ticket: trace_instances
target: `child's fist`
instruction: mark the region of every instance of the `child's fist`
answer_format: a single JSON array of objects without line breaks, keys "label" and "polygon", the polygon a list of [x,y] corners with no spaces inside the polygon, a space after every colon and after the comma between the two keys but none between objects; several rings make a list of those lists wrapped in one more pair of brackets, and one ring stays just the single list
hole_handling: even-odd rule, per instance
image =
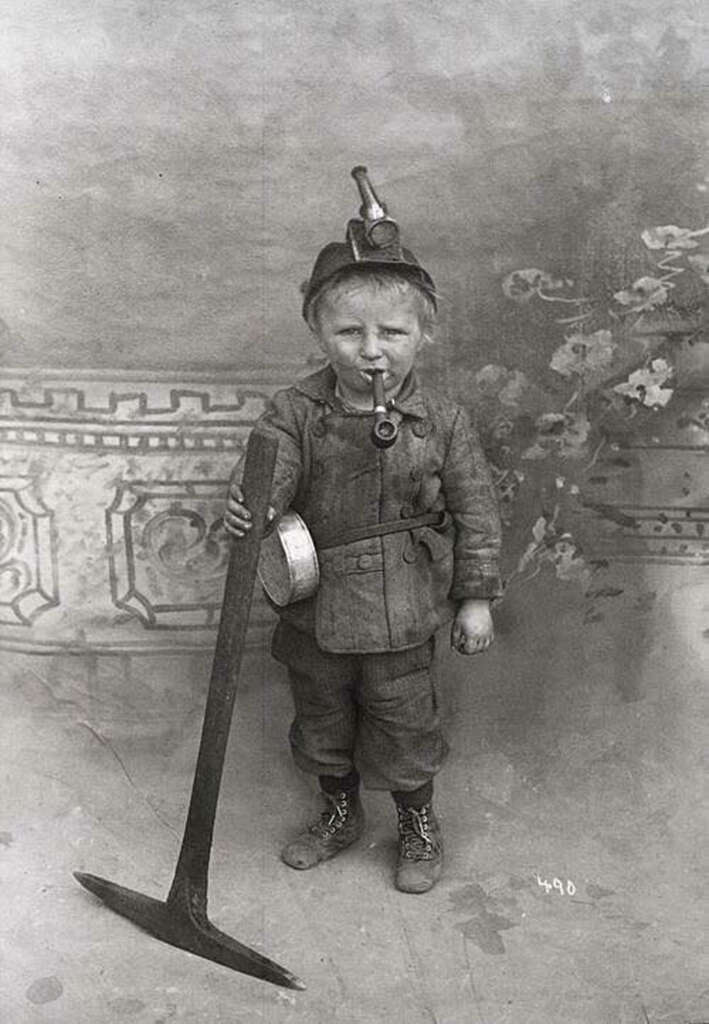
[{"label": "child's fist", "polygon": [[[227,498],[226,508],[223,519],[226,530],[232,537],[241,538],[252,528],[251,514],[248,508],[244,503],[244,496],[240,485],[234,482],[230,486]],[[269,506],[265,522],[269,523],[275,518],[275,510]]]},{"label": "child's fist", "polygon": [[469,655],[479,653],[487,649],[494,639],[493,621],[488,600],[468,600],[462,601],[453,623],[451,634],[451,646],[460,653]]}]

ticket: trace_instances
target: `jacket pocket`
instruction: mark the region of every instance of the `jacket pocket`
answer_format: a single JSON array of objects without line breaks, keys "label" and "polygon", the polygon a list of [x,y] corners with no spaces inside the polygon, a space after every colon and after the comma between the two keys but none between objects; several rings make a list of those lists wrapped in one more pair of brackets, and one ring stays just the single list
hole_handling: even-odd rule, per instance
[{"label": "jacket pocket", "polygon": [[414,531],[414,536],[417,544],[424,548],[433,562],[437,562],[452,556],[453,548],[453,538],[450,530],[443,532],[437,530],[430,527],[421,527]]},{"label": "jacket pocket", "polygon": [[335,652],[387,650],[390,646],[384,584],[383,555],[369,541],[322,551],[320,586],[316,595],[316,639],[322,649]]}]

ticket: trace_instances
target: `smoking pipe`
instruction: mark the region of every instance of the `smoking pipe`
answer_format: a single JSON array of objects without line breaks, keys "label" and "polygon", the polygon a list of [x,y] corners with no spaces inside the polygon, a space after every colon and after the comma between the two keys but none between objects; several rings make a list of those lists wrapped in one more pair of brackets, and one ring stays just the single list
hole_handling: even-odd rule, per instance
[{"label": "smoking pipe", "polygon": [[373,402],[375,419],[371,434],[372,441],[376,447],[383,449],[391,447],[395,443],[399,431],[398,424],[388,416],[383,381],[383,370],[372,370],[371,374]]}]

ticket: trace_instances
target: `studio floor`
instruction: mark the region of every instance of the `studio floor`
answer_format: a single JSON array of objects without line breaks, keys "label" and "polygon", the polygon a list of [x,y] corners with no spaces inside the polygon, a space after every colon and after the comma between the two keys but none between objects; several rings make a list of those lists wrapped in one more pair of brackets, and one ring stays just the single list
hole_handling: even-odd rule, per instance
[{"label": "studio floor", "polygon": [[709,1020],[709,972],[702,956],[706,935],[706,823],[700,818],[701,760],[706,740],[698,579],[691,575],[647,584],[650,598],[583,626],[583,609],[561,589],[555,596],[542,580],[500,614],[496,648],[476,661],[439,651],[439,690],[453,753],[438,781],[437,807],[446,833],[446,874],[433,893],[408,897],[392,888],[396,823],[387,794],[365,794],[370,828],[361,844],[312,872],[294,872],[279,861],[279,846],[317,805],[314,786],[292,768],[286,738],[291,706],[283,671],[263,650],[251,650],[243,666],[220,803],[210,879],[210,917],[220,928],[286,966],[308,985],[303,993],[276,987],[160,944],[107,909],[74,882],[72,871],[89,871],[158,897],[166,895],[174,869],[189,792],[210,665],[208,654],[174,658],[4,655],[0,691],[0,894],[0,1021],[4,1024],[222,1024],[683,1024]]}]

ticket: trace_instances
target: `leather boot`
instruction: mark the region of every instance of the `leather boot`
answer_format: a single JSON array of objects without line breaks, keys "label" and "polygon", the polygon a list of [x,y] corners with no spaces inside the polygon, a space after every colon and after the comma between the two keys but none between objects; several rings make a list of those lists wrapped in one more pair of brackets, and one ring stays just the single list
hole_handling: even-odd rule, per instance
[{"label": "leather boot", "polygon": [[322,793],[328,805],[318,818],[310,824],[282,849],[281,856],[284,862],[294,868],[301,870],[309,869],[339,853],[360,838],[364,830],[365,822],[364,812],[357,791],[350,792],[342,791],[335,794]]},{"label": "leather boot", "polygon": [[423,893],[428,891],[434,886],[441,874],[443,863],[443,848],[440,827],[430,804],[417,808],[405,806],[397,803],[399,838],[399,855],[395,880],[396,888],[400,891],[408,893]]}]

